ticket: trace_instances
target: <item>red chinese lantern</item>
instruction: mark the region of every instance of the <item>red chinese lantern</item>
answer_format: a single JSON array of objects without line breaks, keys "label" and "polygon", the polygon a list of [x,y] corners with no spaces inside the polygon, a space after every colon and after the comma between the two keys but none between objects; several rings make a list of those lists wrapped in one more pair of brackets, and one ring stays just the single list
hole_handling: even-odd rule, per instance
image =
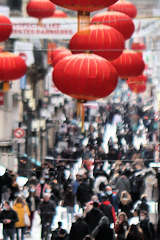
[{"label": "red chinese lantern", "polygon": [[132,35],[135,29],[134,23],[133,22],[131,18],[127,15],[123,13],[118,12],[114,12],[110,11],[112,12],[105,12],[99,13],[94,16],[91,21],[92,24],[96,23],[97,24],[102,24],[110,26],[114,28],[120,32],[121,32],[123,36],[125,39],[129,39]]},{"label": "red chinese lantern", "polygon": [[30,0],[27,5],[27,12],[29,16],[34,17],[39,19],[51,17],[53,15],[55,8],[55,6],[51,1],[47,0]]},{"label": "red chinese lantern", "polygon": [[117,2],[117,0],[85,0],[51,0],[53,3],[62,7],[67,8],[72,10],[81,11],[85,11],[90,12],[105,8]]},{"label": "red chinese lantern", "polygon": [[[57,52],[54,54],[53,52],[53,56],[51,53],[51,63],[53,67],[63,58],[67,56],[68,56],[72,55],[71,51],[69,49],[65,49],[61,51],[60,50],[58,54]],[[56,51],[56,49],[54,50]]]},{"label": "red chinese lantern", "polygon": [[88,52],[88,51],[101,56],[107,59],[107,60],[111,60],[115,59],[121,55],[124,49],[125,45],[125,43],[123,35],[115,29],[109,26],[101,25],[92,25],[90,26],[85,28],[75,34],[70,41],[69,47],[72,51],[72,53],[77,53]]},{"label": "red chinese lantern", "polygon": [[146,88],[147,77],[145,75],[141,75],[137,77],[134,77],[128,78],[127,82],[128,86],[132,92],[134,92],[138,94],[138,93],[142,93],[145,92]]},{"label": "red chinese lantern", "polygon": [[27,68],[25,61],[19,56],[12,53],[6,52],[0,52],[0,81],[8,81],[15,80],[22,77],[26,72]]},{"label": "red chinese lantern", "polygon": [[78,54],[70,56],[64,58],[56,64],[53,73],[53,81],[55,85],[61,92],[79,100],[94,100],[108,96],[116,87],[118,79],[118,75],[115,69],[111,63],[103,58],[93,54]]},{"label": "red chinese lantern", "polygon": [[139,54],[131,50],[130,51],[126,50],[128,51],[124,51],[119,58],[115,59],[112,63],[115,67],[120,77],[123,78],[133,77],[136,76],[141,75],[145,67],[145,64],[142,57],[139,56]]},{"label": "red chinese lantern", "polygon": [[66,13],[64,11],[60,10],[55,10],[52,16],[52,17],[57,18],[64,18],[68,17]]},{"label": "red chinese lantern", "polygon": [[70,50],[62,46],[63,47],[57,47],[51,50],[49,54],[50,56],[50,61],[52,65],[53,63],[54,58],[60,53],[68,51],[66,50],[70,51]]},{"label": "red chinese lantern", "polygon": [[146,47],[144,43],[138,42],[133,42],[131,46],[131,49],[134,50],[141,51],[146,49]]},{"label": "red chinese lantern", "polygon": [[112,5],[107,9],[110,11],[115,11],[124,13],[131,17],[131,18],[135,18],[137,14],[137,10],[136,6],[132,3],[128,1],[124,0],[119,0],[119,1]]},{"label": "red chinese lantern", "polygon": [[6,41],[8,39],[12,32],[12,24],[9,18],[5,16],[1,15],[0,16],[0,42]]}]

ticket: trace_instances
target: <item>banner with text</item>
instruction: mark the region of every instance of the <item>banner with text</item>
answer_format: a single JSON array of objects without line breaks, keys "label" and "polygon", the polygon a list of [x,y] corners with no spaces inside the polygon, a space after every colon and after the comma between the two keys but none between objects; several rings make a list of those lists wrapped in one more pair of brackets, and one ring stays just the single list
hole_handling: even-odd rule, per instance
[{"label": "banner with text", "polygon": [[21,38],[26,39],[24,38],[31,39],[55,39],[60,40],[58,39],[66,40],[70,39],[72,36],[77,30],[77,19],[73,18],[69,18],[63,19],[65,18],[61,18],[55,19],[57,18],[49,18],[42,20],[42,24],[38,24],[38,20],[37,19],[28,17],[29,18],[13,17],[11,19],[10,17],[12,24],[13,22],[13,30],[12,34],[10,38]]}]

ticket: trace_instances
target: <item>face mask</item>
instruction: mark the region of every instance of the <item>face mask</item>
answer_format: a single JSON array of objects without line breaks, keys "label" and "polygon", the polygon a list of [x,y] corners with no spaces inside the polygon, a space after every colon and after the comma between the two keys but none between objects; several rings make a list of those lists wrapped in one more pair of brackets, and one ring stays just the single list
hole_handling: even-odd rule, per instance
[{"label": "face mask", "polygon": [[107,191],[107,194],[110,195],[112,194],[112,191]]},{"label": "face mask", "polygon": [[51,191],[52,190],[46,189],[46,193],[50,193]]},{"label": "face mask", "polygon": [[35,189],[30,189],[30,192],[35,192]]},{"label": "face mask", "polygon": [[5,207],[2,208],[5,210],[7,210],[7,208]]},{"label": "face mask", "polygon": [[41,179],[40,184],[44,184],[44,180],[42,180]]}]

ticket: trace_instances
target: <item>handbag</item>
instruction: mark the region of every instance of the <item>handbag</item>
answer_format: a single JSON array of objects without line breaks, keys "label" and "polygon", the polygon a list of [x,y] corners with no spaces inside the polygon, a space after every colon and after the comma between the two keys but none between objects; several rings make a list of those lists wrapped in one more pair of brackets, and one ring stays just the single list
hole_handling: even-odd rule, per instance
[{"label": "handbag", "polygon": [[29,227],[31,224],[29,216],[27,212],[25,212],[24,215],[24,222],[27,227]]}]

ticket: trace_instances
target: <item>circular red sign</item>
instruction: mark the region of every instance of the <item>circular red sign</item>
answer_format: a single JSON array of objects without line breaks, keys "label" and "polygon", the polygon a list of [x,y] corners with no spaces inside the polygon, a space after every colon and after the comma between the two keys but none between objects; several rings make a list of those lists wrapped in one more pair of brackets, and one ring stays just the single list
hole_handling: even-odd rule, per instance
[{"label": "circular red sign", "polygon": [[14,130],[14,137],[19,138],[23,138],[25,136],[25,132],[24,129],[20,128],[18,128]]}]

